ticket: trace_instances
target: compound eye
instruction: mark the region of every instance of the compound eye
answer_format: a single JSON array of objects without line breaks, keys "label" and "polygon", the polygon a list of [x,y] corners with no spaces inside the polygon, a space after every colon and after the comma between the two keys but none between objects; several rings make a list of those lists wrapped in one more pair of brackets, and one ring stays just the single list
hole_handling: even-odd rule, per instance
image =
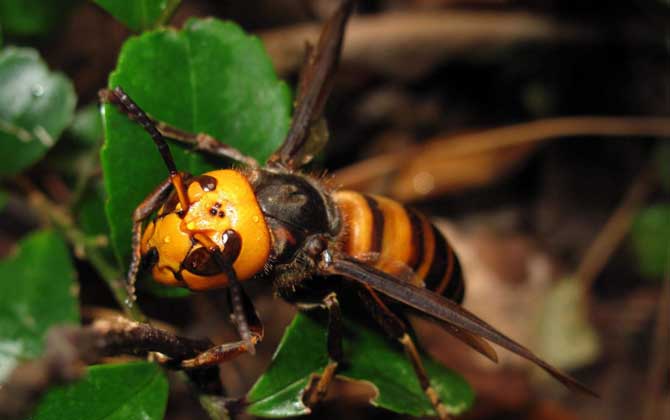
[{"label": "compound eye", "polygon": [[201,247],[194,250],[186,257],[182,263],[182,267],[186,270],[194,274],[202,276],[212,276],[220,273],[221,271],[216,261],[210,252],[205,247]]},{"label": "compound eye", "polygon": [[310,256],[315,257],[319,255],[326,249],[327,245],[326,239],[320,236],[316,236],[309,239],[306,245],[305,250]]}]

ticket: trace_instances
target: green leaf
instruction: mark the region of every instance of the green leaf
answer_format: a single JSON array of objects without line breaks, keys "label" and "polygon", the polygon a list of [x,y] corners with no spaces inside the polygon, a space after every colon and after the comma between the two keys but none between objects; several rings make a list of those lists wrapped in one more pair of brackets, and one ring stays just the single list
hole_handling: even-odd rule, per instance
[{"label": "green leaf", "polygon": [[71,124],[67,131],[68,134],[83,144],[88,145],[99,145],[103,138],[103,128],[102,121],[98,105],[96,104],[90,104],[77,111]]},{"label": "green leaf", "polygon": [[[122,48],[117,68],[110,77],[109,87],[120,86],[143,108],[154,117],[188,131],[208,133],[260,160],[265,160],[282,141],[289,126],[291,101],[288,87],[276,78],[271,62],[259,40],[244,33],[237,25],[212,19],[189,20],[182,31],[163,29],[132,38]],[[167,170],[153,142],[138,124],[132,122],[111,105],[104,105],[103,110],[105,145],[102,152],[102,162],[108,201],[106,210],[110,225],[114,250],[121,263],[126,265],[130,249],[131,216],[134,209],[167,175]],[[197,174],[218,167],[200,155],[173,145],[171,146],[178,169]]]},{"label": "green leaf", "polygon": [[110,365],[101,365],[89,367],[85,378],[73,384],[52,389],[40,402],[32,419],[37,420],[83,419],[90,420],[158,420],[164,418],[168,392],[168,383],[164,373],[156,364],[144,362],[135,362],[126,364]]},{"label": "green leaf", "polygon": [[42,231],[32,234],[20,241],[18,249],[12,256],[0,262],[0,382],[13,368],[17,362],[39,356],[43,349],[43,339],[46,332],[50,327],[59,324],[79,322],[78,307],[75,289],[75,274],[66,245],[58,235],[49,231]]},{"label": "green leaf", "polygon": [[62,20],[66,15],[79,0],[61,0],[57,1],[49,0],[0,0],[0,24],[6,33],[15,35],[24,36],[44,35],[53,29],[59,24],[63,24]]},{"label": "green leaf", "polygon": [[[302,402],[302,393],[313,372],[321,372],[328,362],[326,347],[326,331],[323,324],[300,312],[287,329],[269,368],[253,387],[247,396],[248,412],[253,415],[268,417],[286,417],[310,413]],[[346,365],[337,371],[340,377],[370,382],[376,389],[377,395],[370,403],[396,412],[416,416],[430,416],[435,414],[430,403],[420,387],[410,363],[396,343],[381,336],[378,332],[356,322],[346,320],[344,346]],[[424,356],[424,363],[434,388],[439,394],[448,410],[453,414],[461,413],[470,407],[474,399],[472,389],[460,376]]]},{"label": "green leaf", "polygon": [[138,32],[156,27],[167,22],[176,8],[180,4],[180,0],[95,0],[93,1],[134,31]]},{"label": "green leaf", "polygon": [[6,48],[0,54],[0,175],[11,175],[19,172],[39,159],[53,146],[72,119],[76,101],[75,93],[71,83],[63,74],[50,72],[35,50],[19,48]]},{"label": "green leaf", "polygon": [[89,240],[99,248],[102,254],[109,264],[113,265],[115,260],[114,254],[110,242],[110,235],[109,228],[105,214],[105,195],[101,180],[97,180],[95,184],[88,187],[77,202],[73,210],[76,216],[78,224]]},{"label": "green leaf", "polygon": [[670,204],[657,204],[641,210],[636,217],[633,224],[632,233],[632,243],[639,262],[639,266],[642,273],[651,277],[662,277],[668,264],[668,259],[670,256]]},{"label": "green leaf", "polygon": [[63,135],[61,140],[48,152],[45,164],[50,169],[59,173],[74,191],[74,195],[81,194],[80,189],[86,186],[79,183],[87,181],[99,165],[99,156],[103,138],[102,122],[98,105],[89,105],[77,111],[71,124]]},{"label": "green leaf", "polygon": [[582,285],[575,277],[567,277],[554,284],[546,297],[537,330],[539,341],[538,353],[553,365],[566,369],[575,369],[586,365],[596,360],[600,352],[600,346],[596,332],[588,319]]},{"label": "green leaf", "polygon": [[83,196],[77,210],[77,218],[80,226],[85,234],[90,237],[101,236],[105,236],[109,237],[109,227],[105,215],[104,205],[105,197],[103,188],[100,184],[97,188],[93,187],[87,190]]},{"label": "green leaf", "polygon": [[155,281],[154,280],[149,272],[141,273],[137,281],[137,285],[138,291],[151,293],[151,295],[163,298],[184,298],[192,295],[192,292],[186,288],[180,287],[172,287],[161,284]]}]

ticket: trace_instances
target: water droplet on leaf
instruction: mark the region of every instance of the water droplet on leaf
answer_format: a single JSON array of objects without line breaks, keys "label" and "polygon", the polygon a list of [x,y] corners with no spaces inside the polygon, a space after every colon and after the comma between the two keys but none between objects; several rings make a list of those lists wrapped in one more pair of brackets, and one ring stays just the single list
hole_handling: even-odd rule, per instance
[{"label": "water droplet on leaf", "polygon": [[31,92],[32,96],[36,97],[40,97],[44,95],[45,91],[44,87],[40,84],[36,84],[31,87]]}]

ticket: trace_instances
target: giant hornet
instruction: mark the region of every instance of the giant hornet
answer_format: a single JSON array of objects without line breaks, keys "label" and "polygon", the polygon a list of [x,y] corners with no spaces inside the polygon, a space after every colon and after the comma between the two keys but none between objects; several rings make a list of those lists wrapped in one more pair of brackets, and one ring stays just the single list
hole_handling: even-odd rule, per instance
[{"label": "giant hornet", "polygon": [[[127,277],[131,291],[141,266],[149,268],[156,282],[198,291],[229,287],[232,317],[241,340],[216,346],[180,363],[182,368],[195,368],[222,363],[245,353],[254,353],[254,346],[263,338],[263,327],[251,301],[242,287],[242,282],[259,277],[271,278],[277,294],[301,309],[324,308],[328,313],[327,347],[329,358],[328,366],[306,394],[309,405],[318,402],[325,394],[338,366],[343,360],[341,311],[335,284],[349,283],[357,292],[371,316],[389,336],[402,344],[421,386],[441,419],[448,418],[446,410],[431,385],[403,314],[409,309],[439,322],[450,333],[490,359],[497,360],[496,352],[485,340],[497,344],[538,365],[569,388],[595,395],[590,389],[558,370],[459,305],[464,297],[464,283],[458,259],[445,237],[425,216],[390,199],[351,191],[331,191],[320,179],[299,171],[316,154],[315,127],[319,126],[340,54],[345,26],[355,4],[355,0],[344,0],[324,27],[316,48],[308,48],[308,55],[300,77],[292,125],[283,143],[262,167],[253,159],[205,134],[192,134],[152,119],[120,87],[100,92],[101,101],[115,105],[131,119],[139,123],[153,139],[169,171],[169,176],[136,209],[133,215],[132,258]],[[223,169],[192,176],[177,170],[165,137],[193,145],[196,149],[214,156],[232,159],[244,165],[244,170]]]}]

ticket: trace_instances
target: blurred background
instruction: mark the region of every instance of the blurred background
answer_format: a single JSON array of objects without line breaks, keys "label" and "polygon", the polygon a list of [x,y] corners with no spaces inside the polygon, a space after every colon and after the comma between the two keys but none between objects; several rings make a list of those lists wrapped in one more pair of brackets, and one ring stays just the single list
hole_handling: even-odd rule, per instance
[{"label": "blurred background", "polygon": [[[570,393],[526,362],[501,350],[501,362],[496,366],[450,338],[435,325],[417,321],[416,328],[428,353],[465,376],[476,390],[477,402],[464,419],[670,419],[670,281],[667,276],[670,224],[670,148],[663,143],[670,133],[669,4],[662,0],[623,0],[604,2],[540,0],[362,0],[347,32],[342,61],[327,109],[331,140],[320,164],[333,178],[333,185],[386,195],[422,210],[444,230],[462,260],[467,282],[465,306],[554,364],[570,371],[601,394],[601,401]],[[133,33],[93,3],[66,0],[52,24],[7,26],[3,20],[4,43],[37,47],[51,68],[64,72],[74,83],[80,106],[92,104],[116,62],[121,45]],[[263,40],[279,75],[294,85],[307,39],[316,40],[321,22],[337,4],[329,0],[272,0],[222,1],[184,0],[170,23],[179,28],[187,18],[210,16],[233,20]],[[249,286],[268,334],[256,357],[243,357],[222,367],[222,378],[230,395],[243,395],[265,368],[295,309],[275,298],[265,285]],[[207,335],[218,343],[236,338],[220,306],[220,296],[211,293],[177,301],[147,297],[142,304],[150,316],[172,323],[191,336]],[[324,418],[389,418],[393,414],[366,405],[373,391],[362,384],[338,382],[315,415]],[[107,288],[84,263],[79,263],[83,313],[101,313],[115,306]],[[16,206],[9,205],[0,219],[0,255],[6,255],[17,239],[35,223]],[[29,173],[56,197],[69,194],[57,180],[46,181],[63,155],[72,153],[73,144],[64,141]],[[173,385],[166,418],[177,420],[205,416],[189,389]]]}]

